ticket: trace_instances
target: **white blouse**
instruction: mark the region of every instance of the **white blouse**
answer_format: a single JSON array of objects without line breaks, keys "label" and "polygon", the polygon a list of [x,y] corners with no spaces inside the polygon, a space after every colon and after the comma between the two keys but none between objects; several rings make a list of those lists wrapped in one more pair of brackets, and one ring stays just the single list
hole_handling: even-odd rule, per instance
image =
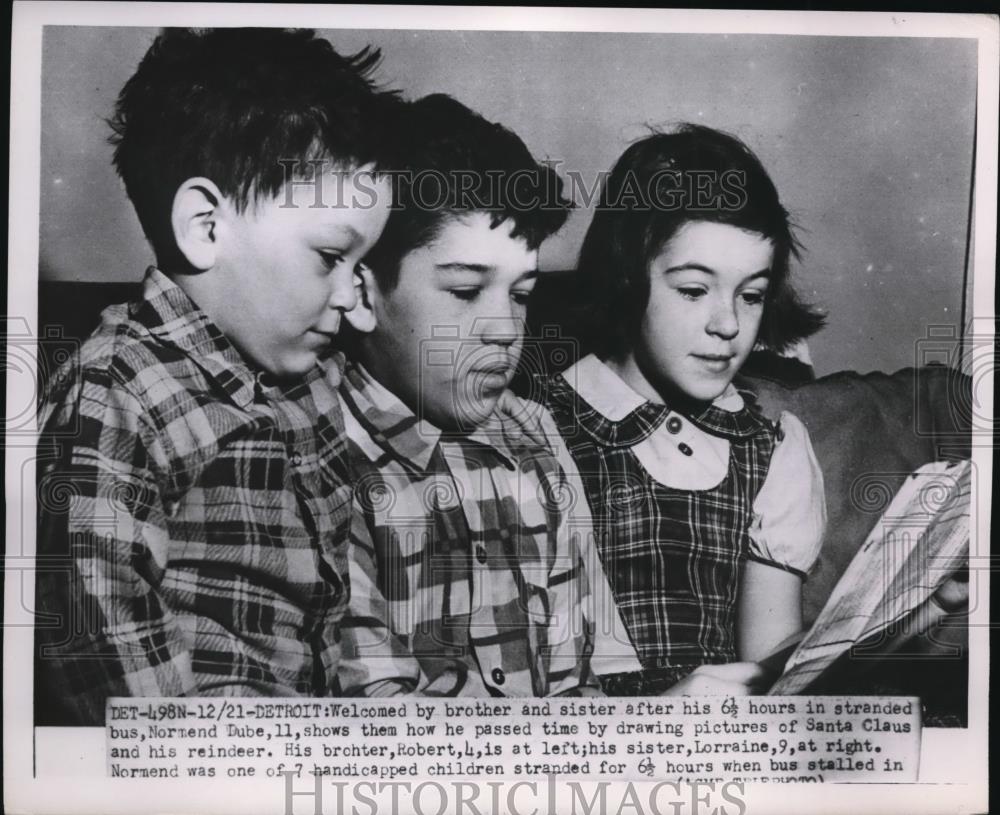
[{"label": "white blouse", "polygon": [[[805,575],[819,556],[826,522],[826,510],[823,478],[805,427],[799,419],[789,412],[782,412],[778,421],[778,439],[767,476],[755,500],[749,534],[751,558]],[[672,411],[658,429],[631,448],[637,459],[652,478],[667,487],[692,491],[713,489],[726,477],[729,467],[729,440],[700,429],[683,414]],[[562,375],[587,403],[611,421],[619,421],[647,401],[596,356],[589,354]],[[713,404],[721,409],[735,413],[744,407],[744,400],[731,384]]]}]

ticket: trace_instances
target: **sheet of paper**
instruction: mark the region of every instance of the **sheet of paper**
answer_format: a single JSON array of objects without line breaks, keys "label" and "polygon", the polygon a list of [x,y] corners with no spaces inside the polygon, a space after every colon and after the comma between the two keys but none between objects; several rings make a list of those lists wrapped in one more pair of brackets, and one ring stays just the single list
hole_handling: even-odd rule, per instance
[{"label": "sheet of paper", "polygon": [[877,643],[880,636],[887,637],[892,626],[923,606],[946,578],[968,558],[971,475],[971,462],[965,461],[954,464],[939,462],[927,465],[907,479],[848,567],[816,621],[785,665],[785,672],[769,692],[778,695],[802,693],[833,662],[858,642]]}]

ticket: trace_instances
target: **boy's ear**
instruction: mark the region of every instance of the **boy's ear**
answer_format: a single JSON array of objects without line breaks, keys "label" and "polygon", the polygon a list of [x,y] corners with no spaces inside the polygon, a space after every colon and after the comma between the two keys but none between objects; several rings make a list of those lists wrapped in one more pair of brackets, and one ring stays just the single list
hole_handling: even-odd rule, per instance
[{"label": "boy's ear", "polygon": [[218,187],[207,178],[195,177],[187,180],[177,189],[172,206],[171,221],[176,246],[191,266],[200,271],[206,271],[216,264],[218,249],[218,236],[216,232],[223,197]]},{"label": "boy's ear", "polygon": [[357,331],[361,333],[370,333],[377,325],[375,310],[375,304],[379,296],[378,289],[371,269],[364,264],[360,264],[355,272],[355,286],[357,298],[357,303],[354,309],[345,312],[344,316],[348,323]]}]

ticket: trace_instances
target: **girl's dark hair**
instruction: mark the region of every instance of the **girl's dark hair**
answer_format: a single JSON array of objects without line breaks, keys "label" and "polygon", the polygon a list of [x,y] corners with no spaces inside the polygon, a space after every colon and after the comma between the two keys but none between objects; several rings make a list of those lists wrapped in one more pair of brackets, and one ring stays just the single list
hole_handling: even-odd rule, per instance
[{"label": "girl's dark hair", "polygon": [[253,200],[276,196],[290,176],[307,175],[316,168],[309,161],[325,161],[348,167],[380,160],[380,137],[389,128],[382,122],[395,109],[394,94],[379,94],[368,77],[380,58],[377,50],[365,49],[352,56],[341,56],[328,41],[306,29],[168,29],[158,36],[119,95],[111,124],[114,163],[161,265],[179,260],[169,217],[177,188],[190,177],[207,176],[243,211]]},{"label": "girl's dark hair", "polygon": [[447,94],[433,94],[405,104],[396,151],[397,164],[393,171],[394,201],[386,227],[366,259],[381,289],[388,292],[397,285],[400,263],[407,254],[434,241],[445,225],[465,214],[487,212],[494,228],[509,221],[513,238],[521,238],[533,250],[563,225],[573,204],[563,196],[563,181],[551,166],[538,163],[522,140],[502,124],[491,122]]},{"label": "girl's dark hair", "polygon": [[604,184],[594,216],[581,247],[578,271],[587,302],[586,311],[595,351],[606,356],[629,352],[649,299],[649,264],[683,225],[691,221],[716,221],[760,234],[774,242],[774,259],[758,339],[768,347],[779,351],[819,330],[826,319],[821,312],[799,300],[789,281],[791,257],[799,257],[800,247],[774,184],[756,155],[738,138],[704,126],[685,123],[669,133],[655,133],[632,144],[618,160]]}]

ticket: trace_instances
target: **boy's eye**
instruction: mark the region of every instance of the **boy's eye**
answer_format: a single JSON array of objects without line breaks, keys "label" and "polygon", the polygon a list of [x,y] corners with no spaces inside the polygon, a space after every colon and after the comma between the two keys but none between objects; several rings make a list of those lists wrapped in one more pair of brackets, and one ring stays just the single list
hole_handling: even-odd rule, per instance
[{"label": "boy's eye", "polygon": [[479,287],[470,287],[468,288],[453,288],[448,290],[452,296],[459,300],[469,302],[474,301],[478,296],[481,290]]},{"label": "boy's eye", "polygon": [[689,286],[680,287],[676,290],[685,298],[691,300],[696,300],[706,294],[706,290],[703,287]]},{"label": "boy's eye", "polygon": [[344,256],[339,252],[331,250],[317,250],[324,264],[331,270],[340,264],[344,260]]}]

